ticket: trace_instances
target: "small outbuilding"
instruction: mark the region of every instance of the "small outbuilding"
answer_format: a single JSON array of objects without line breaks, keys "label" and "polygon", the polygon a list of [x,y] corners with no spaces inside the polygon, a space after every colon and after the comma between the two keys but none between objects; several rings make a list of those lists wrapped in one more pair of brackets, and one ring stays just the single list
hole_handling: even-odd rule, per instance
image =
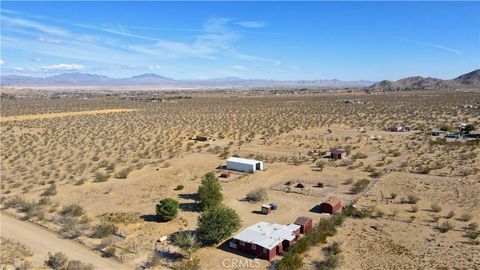
[{"label": "small outbuilding", "polygon": [[261,206],[261,210],[262,214],[263,214],[267,215],[271,213],[272,209],[272,206],[268,204],[262,204]]},{"label": "small outbuilding", "polygon": [[303,234],[307,233],[312,227],[313,223],[313,222],[312,218],[303,216],[297,218],[294,223],[295,224],[300,226],[300,232]]},{"label": "small outbuilding", "polygon": [[195,140],[198,141],[203,141],[201,142],[208,141],[208,137],[204,136],[196,136]]},{"label": "small outbuilding", "polygon": [[448,134],[444,137],[448,138],[455,139],[460,139],[461,137],[462,136],[458,133],[450,133],[451,134]]},{"label": "small outbuilding", "polygon": [[332,160],[333,159],[346,159],[347,155],[347,154],[346,150],[339,148],[335,148],[330,151]]},{"label": "small outbuilding", "polygon": [[296,186],[296,188],[305,188],[305,185],[301,183],[298,183]]},{"label": "small outbuilding", "polygon": [[401,126],[390,127],[386,129],[386,131],[393,132],[405,132],[410,131],[410,127],[409,126],[405,126],[401,125]]},{"label": "small outbuilding", "polygon": [[232,174],[228,172],[225,172],[221,173],[220,177],[223,178],[229,178],[231,175]]},{"label": "small outbuilding", "polygon": [[231,157],[227,159],[227,163],[226,165],[227,169],[236,171],[252,173],[259,170],[263,170],[263,162],[261,161],[250,159],[241,158],[235,157]]},{"label": "small outbuilding", "polygon": [[475,131],[471,131],[466,135],[464,136],[467,138],[480,138],[480,131],[478,130],[473,130]]},{"label": "small outbuilding", "polygon": [[322,213],[326,213],[333,214],[340,210],[342,206],[341,205],[341,200],[335,197],[331,197],[331,198],[326,201],[327,202],[322,202],[319,206],[319,212]]}]

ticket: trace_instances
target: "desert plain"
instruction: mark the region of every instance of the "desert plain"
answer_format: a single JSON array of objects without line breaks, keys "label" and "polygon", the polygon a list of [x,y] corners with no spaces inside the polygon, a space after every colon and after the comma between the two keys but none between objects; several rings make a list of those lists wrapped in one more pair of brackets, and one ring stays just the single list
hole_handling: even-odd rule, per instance
[{"label": "desert plain", "polygon": [[[119,93],[33,92],[16,90],[3,92],[1,103],[1,187],[2,225],[1,264],[6,269],[48,269],[44,262],[48,252],[39,244],[11,237],[17,227],[11,224],[17,220],[37,230],[39,237],[59,237],[56,245],[71,259],[75,259],[75,247],[60,241],[67,241],[95,254],[89,263],[95,266],[111,263],[119,269],[273,269],[282,256],[277,256],[273,261],[259,260],[238,266],[231,263],[253,258],[229,248],[227,242],[202,247],[187,256],[166,238],[180,231],[195,231],[200,213],[195,195],[204,175],[211,172],[220,177],[227,158],[233,156],[263,160],[265,170],[253,173],[233,172],[229,178],[220,178],[224,204],[237,212],[241,218],[241,229],[261,221],[288,225],[301,215],[313,218],[314,224],[326,216],[314,210],[320,203],[332,197],[338,197],[344,206],[350,204],[369,213],[363,217],[346,217],[334,236],[302,253],[302,269],[326,269],[331,266],[340,269],[480,269],[480,245],[466,236],[467,227],[480,222],[480,145],[478,140],[454,139],[431,136],[431,130],[449,126],[454,131],[461,122],[480,128],[480,93],[472,90],[378,92],[351,91],[267,91],[183,92],[127,91]],[[176,219],[161,223],[155,217],[155,205],[164,198],[179,200],[179,210]],[[278,209],[267,215],[260,214],[260,203],[247,202],[246,195],[256,188],[263,188],[269,194],[265,202],[278,204]],[[327,249],[333,243],[339,245],[341,250],[334,265],[325,265]],[[347,153],[347,159],[333,160],[327,156],[332,148],[344,148]],[[387,128],[401,125],[411,127],[408,132],[387,132]],[[365,180],[368,184],[358,192],[351,192],[355,182]],[[98,234],[100,224],[114,226],[114,232]],[[185,261],[196,260],[196,268],[189,268]],[[198,136],[208,137],[207,141],[194,140]]]}]

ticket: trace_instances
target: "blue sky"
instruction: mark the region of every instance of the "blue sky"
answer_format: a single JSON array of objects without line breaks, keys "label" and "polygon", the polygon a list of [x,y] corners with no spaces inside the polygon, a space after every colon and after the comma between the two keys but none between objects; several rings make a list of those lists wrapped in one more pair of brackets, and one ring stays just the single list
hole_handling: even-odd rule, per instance
[{"label": "blue sky", "polygon": [[1,74],[29,75],[42,77],[68,72],[86,72],[118,77],[124,77],[146,73],[155,73],[178,79],[200,79],[232,76],[250,78],[287,80],[310,79],[371,80],[394,79],[416,75],[449,79],[480,67],[480,2],[229,2],[1,2]]}]

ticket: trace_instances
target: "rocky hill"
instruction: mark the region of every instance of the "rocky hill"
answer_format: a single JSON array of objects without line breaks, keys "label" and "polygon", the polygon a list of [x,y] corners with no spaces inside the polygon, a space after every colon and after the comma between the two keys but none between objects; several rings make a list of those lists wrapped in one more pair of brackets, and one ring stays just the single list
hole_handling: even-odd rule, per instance
[{"label": "rocky hill", "polygon": [[409,77],[395,81],[384,80],[376,83],[368,88],[373,90],[392,91],[415,90],[435,90],[460,88],[471,87],[480,87],[480,69],[468,73],[460,76],[456,78],[449,80],[444,80],[436,78],[428,77],[423,77],[419,76]]}]

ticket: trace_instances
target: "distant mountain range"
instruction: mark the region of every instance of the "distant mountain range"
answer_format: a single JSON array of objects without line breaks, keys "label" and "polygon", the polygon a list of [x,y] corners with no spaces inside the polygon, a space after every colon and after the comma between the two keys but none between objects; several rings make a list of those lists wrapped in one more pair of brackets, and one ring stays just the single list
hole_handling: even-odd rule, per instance
[{"label": "distant mountain range", "polygon": [[368,88],[374,90],[392,91],[415,90],[445,89],[461,88],[470,87],[480,87],[480,69],[477,70],[467,73],[453,79],[449,80],[444,80],[436,78],[416,76],[414,77],[409,77],[395,81],[391,81],[385,80],[378,82]]},{"label": "distant mountain range", "polygon": [[67,86],[71,87],[84,86],[100,86],[104,87],[113,86],[147,86],[169,88],[188,88],[201,87],[205,88],[209,87],[224,88],[228,87],[235,88],[295,88],[299,89],[304,88],[322,88],[326,89],[353,88],[362,88],[379,91],[427,90],[432,89],[446,89],[470,87],[480,87],[480,69],[479,69],[450,80],[444,80],[436,78],[415,76],[393,81],[384,80],[376,82],[361,80],[356,81],[324,80],[297,80],[291,81],[248,79],[244,79],[236,77],[229,77],[199,80],[177,80],[152,73],[144,74],[126,78],[113,78],[94,74],[84,73],[66,73],[54,76],[44,78],[14,75],[9,75],[1,76],[0,81],[1,86],[6,87],[10,86],[31,87]]},{"label": "distant mountain range", "polygon": [[86,73],[65,73],[58,75],[44,78],[24,76],[12,75],[1,76],[0,84],[3,86],[29,86],[33,87],[38,86],[148,86],[171,87],[238,87],[242,86],[249,87],[284,87],[309,88],[313,87],[324,88],[365,87],[373,84],[373,81],[350,81],[328,80],[309,80],[287,81],[249,79],[244,79],[236,77],[229,77],[198,80],[178,80],[151,73],[139,75],[127,78],[116,78]]}]

